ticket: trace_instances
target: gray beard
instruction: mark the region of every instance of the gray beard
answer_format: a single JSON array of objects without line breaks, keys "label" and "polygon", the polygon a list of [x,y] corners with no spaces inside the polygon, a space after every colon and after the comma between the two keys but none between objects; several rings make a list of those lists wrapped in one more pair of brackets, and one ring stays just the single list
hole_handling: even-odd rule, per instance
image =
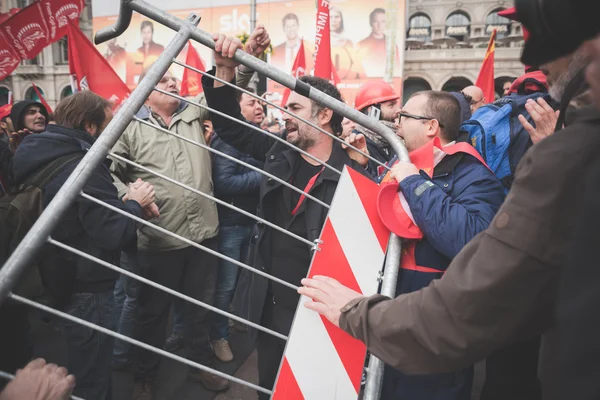
[{"label": "gray beard", "polygon": [[587,58],[580,52],[574,54],[573,60],[569,64],[568,70],[557,78],[556,82],[554,82],[550,88],[549,93],[552,98],[557,101],[561,101],[569,84],[581,70],[587,66],[589,62]]}]

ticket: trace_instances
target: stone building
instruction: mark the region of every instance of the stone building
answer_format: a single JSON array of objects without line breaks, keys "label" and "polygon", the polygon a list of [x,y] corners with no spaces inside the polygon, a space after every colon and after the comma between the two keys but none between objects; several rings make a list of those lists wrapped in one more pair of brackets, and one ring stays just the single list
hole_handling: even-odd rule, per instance
[{"label": "stone building", "polygon": [[[35,84],[40,90],[42,94],[53,109],[61,99],[71,94],[71,89],[68,65],[67,39],[66,37],[47,47],[34,59],[22,61],[20,66],[8,77],[0,83],[0,104],[7,104],[8,92],[12,90],[15,101],[26,99],[38,99],[32,88],[31,83]],[[92,21],[91,0],[85,0],[86,5],[80,17],[80,28],[91,40],[92,36]],[[0,0],[0,13],[5,13],[14,8],[22,8],[32,3],[34,0]]]},{"label": "stone building", "polygon": [[500,88],[508,78],[516,78],[524,72],[524,68],[519,59],[523,42],[521,26],[496,14],[499,11],[512,6],[513,0],[409,0],[408,27],[404,71],[404,97],[406,98],[416,91],[433,89],[455,91],[472,84],[476,81],[491,33],[495,28],[498,32],[495,55],[496,92],[500,92]]}]

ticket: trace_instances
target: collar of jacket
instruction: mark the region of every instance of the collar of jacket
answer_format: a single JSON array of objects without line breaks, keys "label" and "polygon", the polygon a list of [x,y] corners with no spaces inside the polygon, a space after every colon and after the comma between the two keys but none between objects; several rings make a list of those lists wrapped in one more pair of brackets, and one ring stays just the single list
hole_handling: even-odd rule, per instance
[{"label": "collar of jacket", "polygon": [[84,142],[90,146],[82,145],[83,149],[87,150],[94,144],[96,139],[91,135],[85,132],[70,128],[53,124],[48,124],[46,131],[48,132],[62,134],[71,137],[80,141]]},{"label": "collar of jacket", "polygon": [[[147,120],[151,117],[152,112],[150,107],[144,104],[136,114],[136,117],[143,120]],[[185,101],[181,101],[179,106],[175,113],[173,114],[173,118],[174,117],[180,114],[187,108],[189,104]]]},{"label": "collar of jacket", "polygon": [[[466,153],[459,152],[452,155],[448,155],[443,158],[434,169],[433,175],[432,179],[433,179],[449,175],[453,171],[457,164],[461,161],[465,154]],[[456,143],[468,142],[468,132],[461,131],[458,138],[456,139]]]},{"label": "collar of jacket", "polygon": [[556,125],[555,131],[563,130],[563,125],[567,126],[571,124],[573,120],[572,115],[573,111],[592,104],[593,100],[590,93],[590,87],[586,81],[585,76],[585,72],[587,68],[582,68],[569,83],[566,88],[560,102],[561,105],[559,118]]}]

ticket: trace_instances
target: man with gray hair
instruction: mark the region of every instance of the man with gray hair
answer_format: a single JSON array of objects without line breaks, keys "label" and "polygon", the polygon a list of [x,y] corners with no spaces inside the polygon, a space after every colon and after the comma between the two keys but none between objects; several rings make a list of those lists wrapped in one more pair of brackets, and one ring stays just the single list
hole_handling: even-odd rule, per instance
[{"label": "man with gray hair", "polygon": [[[163,92],[153,91],[137,115],[137,120],[132,121],[113,149],[113,153],[213,197],[211,158],[207,150],[161,131],[166,130],[205,146],[203,121],[208,119],[208,111],[180,100],[176,80],[168,71],[156,86]],[[216,286],[218,258],[178,239],[145,227],[139,230],[137,262],[141,276],[179,291],[195,299],[209,304],[213,303]],[[217,250],[218,218],[216,205],[214,201],[183,188],[141,168],[132,166],[121,159],[113,158],[111,169],[117,179],[115,183],[123,196],[126,184],[135,182],[139,178],[152,184],[156,189],[156,200],[160,213],[155,220],[156,225],[212,250]],[[137,311],[133,337],[160,349],[164,344],[172,296],[151,286],[141,285],[137,294]],[[207,366],[213,365],[213,354],[209,344],[210,323],[208,310],[186,302],[183,311],[185,341],[190,351],[189,359]],[[154,400],[153,386],[161,358],[155,353],[136,348],[135,385],[133,398],[137,400]],[[229,381],[205,371],[194,370],[189,377],[213,392],[228,390]],[[246,43],[245,50],[256,57],[266,49],[259,45],[269,33],[259,24]],[[237,85],[246,87],[254,71],[237,71]],[[204,93],[193,100],[204,104]]]}]

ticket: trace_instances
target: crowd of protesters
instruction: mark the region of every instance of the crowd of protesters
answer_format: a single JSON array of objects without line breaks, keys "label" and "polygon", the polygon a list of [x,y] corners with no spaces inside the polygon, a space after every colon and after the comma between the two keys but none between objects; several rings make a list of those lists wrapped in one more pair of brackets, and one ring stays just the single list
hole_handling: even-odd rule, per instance
[{"label": "crowd of protesters", "polygon": [[[297,286],[311,300],[305,304],[368,345],[368,349],[387,363],[382,398],[470,400],[475,362],[488,358],[482,400],[559,398],[574,393],[553,388],[561,380],[590,394],[598,383],[587,381],[578,360],[591,360],[572,329],[599,330],[582,315],[592,319],[598,296],[592,284],[586,286],[571,272],[562,278],[558,299],[555,291],[563,267],[578,268],[592,278],[598,274],[588,268],[597,228],[580,219],[582,209],[591,211],[585,217],[597,221],[597,171],[600,39],[564,54],[528,54],[539,67],[504,85],[504,95],[548,89],[554,102],[541,99],[525,103],[530,119],[518,116],[527,137],[527,149],[510,189],[488,167],[460,127],[489,102],[475,85],[456,93],[429,91],[416,93],[403,104],[389,83],[372,80],[363,85],[356,96],[356,108],[398,134],[413,157],[413,162],[397,161],[389,143],[380,135],[299,94],[291,92],[280,124],[259,99],[213,79],[211,75],[246,89],[254,72],[232,59],[238,48],[257,57],[271,44],[266,29],[259,25],[244,46],[238,39],[215,34],[214,68],[202,79],[203,93],[192,100],[219,112],[212,113],[168,94],[179,95],[177,81],[168,71],[113,148],[110,156],[92,172],[82,191],[118,211],[79,196],[51,238],[183,294],[288,336],[301,297],[293,290],[234,264],[238,261]],[[209,367],[233,360],[229,319],[62,249],[53,248],[37,263],[52,306],[71,315],[172,353],[186,347],[186,358]],[[395,300],[379,295],[363,297],[326,276],[306,279],[312,256],[312,248],[276,227],[312,242],[319,238],[328,209],[298,192],[303,190],[322,202],[331,203],[340,177],[324,164],[339,170],[347,165],[377,183],[395,183],[393,197],[402,195],[419,234],[405,242]],[[153,400],[161,356],[66,319],[47,317],[50,323],[60,328],[67,343],[68,363],[62,367],[32,359],[27,307],[9,301],[0,308],[0,369],[17,375],[0,395],[1,400],[25,399],[33,391],[49,393],[46,399],[62,399],[72,393],[87,399],[111,399],[111,370],[128,370],[134,377],[133,399]],[[38,101],[22,101],[0,115],[0,197],[10,198],[43,171],[42,203],[48,205],[114,116],[110,102],[84,90],[61,101],[52,116]],[[255,340],[258,357],[258,385],[273,389],[286,342],[259,330]],[[189,379],[216,393],[229,389],[229,380],[209,372],[191,369]],[[299,80],[342,102],[339,90],[327,80],[306,75]],[[417,168],[415,159],[425,151],[434,152],[431,170]],[[538,372],[540,348],[547,366],[558,359],[560,366]],[[564,341],[558,344],[553,327],[554,303],[558,303],[557,326]],[[132,219],[145,220],[174,234],[168,236]],[[331,138],[337,135],[378,162]],[[303,151],[299,152],[276,139],[275,135]],[[533,79],[540,86],[526,87]],[[260,134],[261,128],[276,135]]]}]

